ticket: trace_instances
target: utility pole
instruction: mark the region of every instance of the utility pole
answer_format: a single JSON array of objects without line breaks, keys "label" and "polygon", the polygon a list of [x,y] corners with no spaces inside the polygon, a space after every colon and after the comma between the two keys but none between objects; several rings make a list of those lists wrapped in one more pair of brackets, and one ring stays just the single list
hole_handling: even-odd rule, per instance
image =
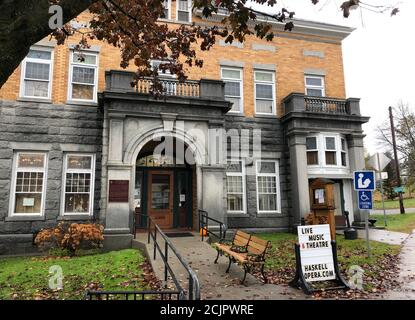
[{"label": "utility pole", "polygon": [[379,153],[376,154],[377,160],[377,169],[379,174],[380,182],[381,195],[383,212],[384,214],[384,222],[386,228],[387,226],[387,217],[385,208],[384,195],[383,184],[382,171],[383,167],[381,170],[380,158]]},{"label": "utility pole", "polygon": [[[396,169],[398,184],[399,187],[401,187],[401,178],[400,173],[399,162],[397,152],[396,144],[395,131],[393,119],[392,108],[390,105],[389,110],[390,122],[391,126],[392,140],[394,154]],[[403,197],[402,192],[399,192],[399,193],[400,213],[404,215],[405,211],[403,203]]]}]

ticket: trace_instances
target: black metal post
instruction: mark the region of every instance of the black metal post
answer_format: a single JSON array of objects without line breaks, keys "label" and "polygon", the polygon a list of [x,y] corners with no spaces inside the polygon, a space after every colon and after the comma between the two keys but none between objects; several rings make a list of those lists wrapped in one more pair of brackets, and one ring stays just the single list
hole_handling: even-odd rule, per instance
[{"label": "black metal post", "polygon": [[164,273],[165,287],[167,288],[168,269],[167,267],[168,263],[168,244],[169,243],[165,242],[165,260],[166,260]]},{"label": "black metal post", "polygon": [[154,245],[154,260],[156,260],[156,254],[157,238],[157,230],[155,227],[154,234],[154,239],[153,237]]},{"label": "black metal post", "polygon": [[148,231],[148,244],[150,244],[150,240],[151,228],[151,220],[149,219],[147,219]]},{"label": "black metal post", "polygon": [[[402,182],[401,180],[399,162],[397,151],[396,142],[395,131],[393,118],[392,107],[389,107],[389,112],[391,128],[392,137],[392,141],[394,154],[396,170],[398,183],[398,186],[401,187]],[[402,192],[399,192],[400,213],[403,214],[405,213],[405,210],[403,202],[403,197]]]},{"label": "black metal post", "polygon": [[189,273],[189,287],[188,300],[193,300],[193,280],[191,275]]}]

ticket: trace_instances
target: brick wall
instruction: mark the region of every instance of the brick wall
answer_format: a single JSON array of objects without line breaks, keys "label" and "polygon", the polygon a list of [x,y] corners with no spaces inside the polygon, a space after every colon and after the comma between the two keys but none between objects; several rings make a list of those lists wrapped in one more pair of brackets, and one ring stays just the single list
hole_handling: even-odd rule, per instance
[{"label": "brick wall", "polygon": [[[254,64],[270,64],[276,66],[276,81],[277,115],[281,116],[282,112],[281,105],[281,100],[292,92],[304,92],[304,71],[309,68],[325,70],[326,74],[326,96],[345,98],[345,90],[341,44],[338,40],[298,34],[294,31],[281,33],[271,42],[252,37],[248,37],[241,47],[231,46],[225,46],[218,41],[209,52],[198,52],[200,58],[204,59],[204,65],[202,69],[195,67],[188,69],[188,75],[190,79],[210,78],[215,79],[220,79],[220,61],[225,60],[244,63],[243,75],[244,85],[243,87],[245,116],[254,117],[254,109],[253,72]],[[52,98],[53,103],[65,103],[67,99],[69,59],[69,45],[78,43],[79,38],[75,37],[68,40],[66,44],[56,47],[54,56]],[[120,69],[120,57],[118,49],[103,42],[91,41],[91,45],[100,46],[99,65],[99,92],[105,88],[104,78],[105,70]],[[14,100],[18,99],[21,70],[19,66],[0,91],[0,99],[9,100]],[[322,53],[324,57],[305,55],[303,50]],[[84,13],[79,17],[79,21],[88,21],[88,15]],[[173,1],[172,18],[175,19],[175,5]],[[201,22],[199,18],[194,16],[192,21]],[[126,69],[134,71],[133,65]],[[171,27],[178,26],[172,22]]]}]

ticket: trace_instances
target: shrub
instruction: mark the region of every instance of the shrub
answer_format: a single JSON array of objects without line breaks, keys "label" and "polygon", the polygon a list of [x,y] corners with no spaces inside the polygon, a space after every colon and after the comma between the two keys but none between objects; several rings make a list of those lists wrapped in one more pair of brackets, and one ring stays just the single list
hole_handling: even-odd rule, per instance
[{"label": "shrub", "polygon": [[102,247],[102,243],[104,239],[103,234],[103,226],[99,224],[95,224],[91,223],[87,224],[71,223],[60,222],[56,227],[48,229],[42,229],[37,235],[34,241],[37,246],[42,249],[60,249],[69,252],[69,256],[74,256],[79,248],[93,248]]}]

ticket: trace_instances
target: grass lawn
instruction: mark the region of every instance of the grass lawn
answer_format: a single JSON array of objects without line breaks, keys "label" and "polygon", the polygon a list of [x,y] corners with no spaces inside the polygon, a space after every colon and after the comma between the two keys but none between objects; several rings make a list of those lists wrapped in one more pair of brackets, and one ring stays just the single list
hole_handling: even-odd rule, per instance
[{"label": "grass lawn", "polygon": [[[371,243],[372,257],[369,259],[366,254],[366,245],[365,241],[360,239],[354,240],[345,240],[343,236],[337,236],[338,258],[341,270],[344,274],[351,265],[358,265],[365,271],[364,278],[365,278],[364,285],[365,290],[372,290],[385,277],[391,276],[394,271],[390,264],[396,262],[396,256],[400,250],[400,246],[386,244],[372,241]],[[271,234],[263,234],[259,235],[262,239],[270,240],[273,245],[266,262],[266,270],[271,273],[272,283],[287,283],[293,278],[295,271],[295,260],[294,245],[297,239],[296,234],[280,233],[275,233]]]},{"label": "grass lawn", "polygon": [[[385,209],[399,209],[399,200],[385,200]],[[404,199],[404,207],[407,208],[415,208],[415,198],[410,198],[412,199]],[[380,201],[375,201],[374,204],[374,209],[383,209],[382,202]]]},{"label": "grass lawn", "polygon": [[[387,215],[386,220],[387,218],[387,230],[401,232],[410,234],[415,228],[415,213],[408,213],[404,214],[399,214]],[[376,226],[384,226],[384,214],[371,214],[369,217],[377,219]]]},{"label": "grass lawn", "polygon": [[[0,259],[0,299],[84,299],[85,292],[89,289],[93,290],[138,290],[147,288],[142,265],[145,261],[144,256],[139,251],[132,249],[75,257],[21,257]],[[49,273],[49,268],[54,265],[60,265],[63,271],[63,290],[49,290],[49,279],[53,275]]]}]

